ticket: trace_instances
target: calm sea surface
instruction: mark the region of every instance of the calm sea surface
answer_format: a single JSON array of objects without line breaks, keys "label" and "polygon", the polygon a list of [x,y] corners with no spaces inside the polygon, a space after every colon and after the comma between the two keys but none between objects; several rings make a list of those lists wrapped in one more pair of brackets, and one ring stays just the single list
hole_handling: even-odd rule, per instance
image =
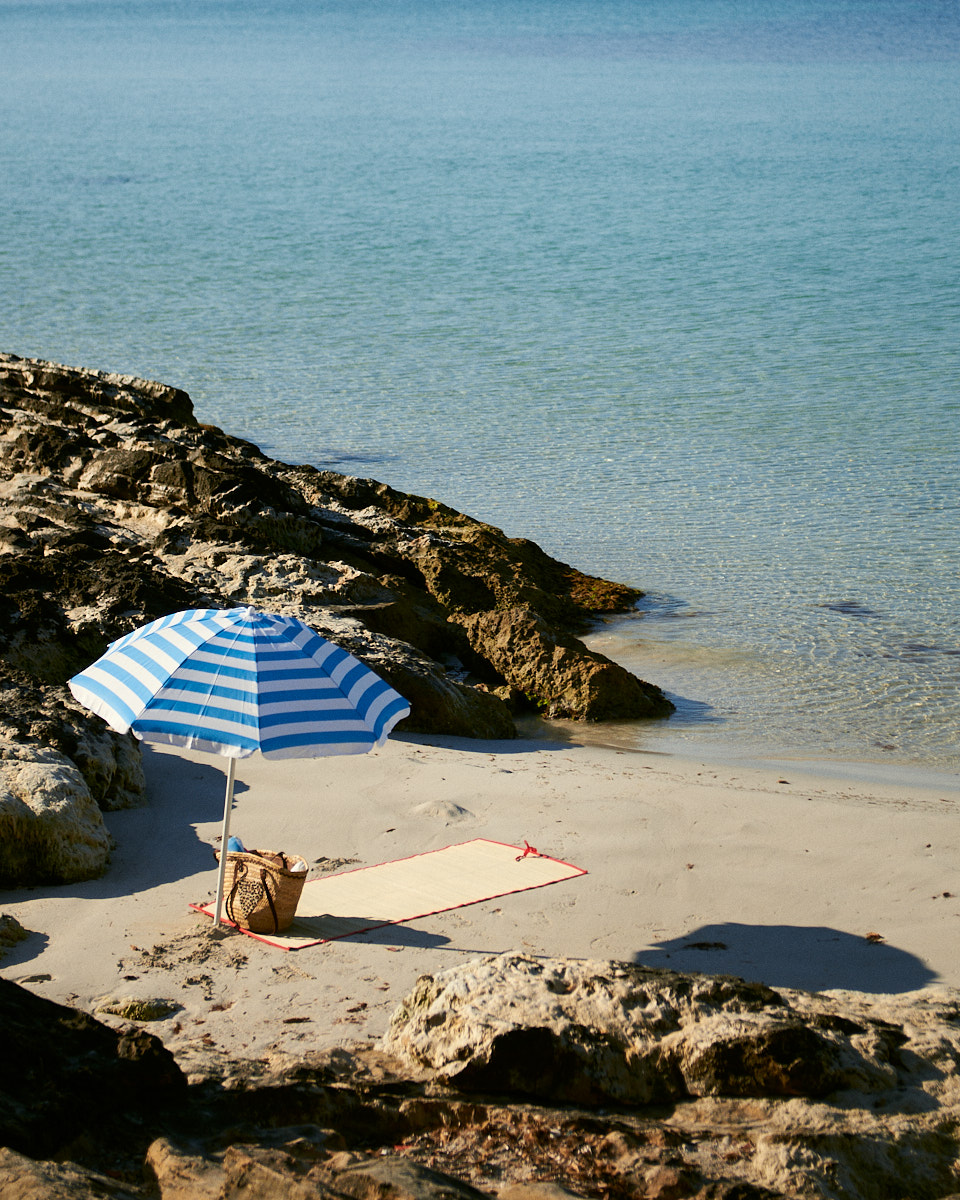
[{"label": "calm sea surface", "polygon": [[311,462],[439,498],[586,569],[648,589],[639,611],[600,630],[594,644],[668,690],[680,709],[670,723],[603,731],[634,746],[960,769],[960,6],[936,0],[201,0],[188,2],[0,0],[0,349],[156,378],[189,390],[200,415],[287,461]]}]

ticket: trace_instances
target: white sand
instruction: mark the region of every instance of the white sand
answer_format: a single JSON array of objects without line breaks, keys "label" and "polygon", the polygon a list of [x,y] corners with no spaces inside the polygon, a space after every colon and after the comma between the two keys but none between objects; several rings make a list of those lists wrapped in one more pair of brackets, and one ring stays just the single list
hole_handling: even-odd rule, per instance
[{"label": "white sand", "polygon": [[[955,780],[915,787],[903,774],[884,784],[814,775],[781,764],[749,769],[703,765],[666,756],[544,742],[477,743],[409,737],[364,757],[268,762],[258,756],[240,762],[232,829],[249,845],[367,866],[478,837],[524,845],[586,868],[587,876],[303,950],[287,953],[233,932],[211,945],[211,922],[187,907],[212,898],[217,880],[211,847],[220,834],[226,761],[206,755],[146,749],[149,807],[105,816],[118,845],[106,876],[88,884],[0,893],[0,911],[12,913],[34,935],[6,954],[0,972],[45,996],[92,1009],[100,996],[167,996],[183,1007],[152,1027],[185,1060],[216,1049],[251,1057],[275,1048],[294,1052],[379,1037],[396,1005],[419,977],[482,953],[518,950],[537,955],[613,958],[680,969],[735,974],[786,987],[894,992],[960,984],[960,793]],[[141,952],[160,947],[151,966]]]}]

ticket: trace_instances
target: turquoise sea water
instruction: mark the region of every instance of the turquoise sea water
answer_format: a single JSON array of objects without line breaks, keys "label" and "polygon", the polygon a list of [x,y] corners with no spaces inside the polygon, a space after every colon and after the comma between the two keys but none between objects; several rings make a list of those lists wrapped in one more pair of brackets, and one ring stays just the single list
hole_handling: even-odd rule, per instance
[{"label": "turquoise sea water", "polygon": [[960,709],[960,8],[918,0],[382,0],[0,1],[3,86],[0,101],[0,346],[16,353],[156,378],[188,389],[201,416],[287,460],[312,462],[437,497],[584,568],[649,590],[638,612],[597,632],[596,645],[667,689],[679,711],[667,724],[604,731],[646,748],[757,752],[958,770]]}]

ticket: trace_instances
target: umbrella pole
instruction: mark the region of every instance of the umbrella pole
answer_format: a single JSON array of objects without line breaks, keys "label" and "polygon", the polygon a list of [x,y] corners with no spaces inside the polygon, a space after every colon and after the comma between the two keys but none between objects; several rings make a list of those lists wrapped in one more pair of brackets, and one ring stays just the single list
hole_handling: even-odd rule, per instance
[{"label": "umbrella pole", "polygon": [[221,840],[221,846],[216,897],[214,909],[214,916],[215,928],[218,928],[221,922],[224,884],[228,847],[229,829],[233,799],[236,759],[230,756],[227,778]]}]

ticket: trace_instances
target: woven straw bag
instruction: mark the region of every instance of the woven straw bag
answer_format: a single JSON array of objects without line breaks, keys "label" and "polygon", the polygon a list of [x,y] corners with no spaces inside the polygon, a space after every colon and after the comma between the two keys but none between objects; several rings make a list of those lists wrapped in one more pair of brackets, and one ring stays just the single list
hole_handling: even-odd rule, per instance
[{"label": "woven straw bag", "polygon": [[[275,934],[286,930],[292,923],[306,877],[306,864],[304,860],[278,853],[252,850],[243,852],[227,852],[224,879],[224,909],[226,917],[240,927],[255,933]],[[298,864],[301,870],[290,870]]]}]

